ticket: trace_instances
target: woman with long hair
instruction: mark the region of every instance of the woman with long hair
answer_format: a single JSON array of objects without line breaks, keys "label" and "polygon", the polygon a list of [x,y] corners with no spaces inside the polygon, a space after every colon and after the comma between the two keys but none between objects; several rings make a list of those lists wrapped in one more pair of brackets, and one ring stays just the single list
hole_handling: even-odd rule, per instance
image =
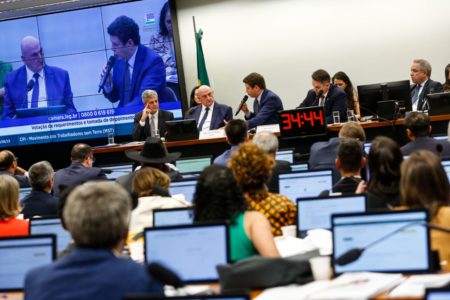
[{"label": "woman with long hair", "polygon": [[349,110],[353,110],[356,117],[359,118],[360,114],[360,110],[358,98],[357,93],[350,79],[347,74],[341,71],[338,71],[332,78],[332,83],[340,88],[345,91],[346,94],[348,99],[347,105],[347,109]]}]

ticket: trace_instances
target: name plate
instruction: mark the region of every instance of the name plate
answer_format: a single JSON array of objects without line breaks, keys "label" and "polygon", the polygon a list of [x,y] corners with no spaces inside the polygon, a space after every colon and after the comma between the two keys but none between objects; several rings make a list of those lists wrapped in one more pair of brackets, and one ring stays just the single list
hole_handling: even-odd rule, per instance
[{"label": "name plate", "polygon": [[280,132],[280,128],[279,124],[272,124],[268,125],[263,125],[257,126],[256,131],[257,133],[263,131],[268,131],[274,133],[278,133]]},{"label": "name plate", "polygon": [[214,139],[218,138],[222,138],[226,137],[225,130],[223,129],[216,129],[218,130],[201,131],[199,134],[199,140]]}]

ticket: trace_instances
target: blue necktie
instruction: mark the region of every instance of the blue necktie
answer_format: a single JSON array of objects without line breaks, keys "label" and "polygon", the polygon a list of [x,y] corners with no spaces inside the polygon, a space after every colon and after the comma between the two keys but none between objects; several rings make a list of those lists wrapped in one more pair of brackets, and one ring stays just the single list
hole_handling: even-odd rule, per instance
[{"label": "blue necktie", "polygon": [[414,94],[412,98],[412,104],[415,104],[419,98],[419,95],[420,87],[422,87],[418,84],[417,84],[414,90]]},{"label": "blue necktie", "polygon": [[201,121],[200,122],[199,126],[198,127],[199,131],[202,131],[203,126],[208,116],[209,110],[211,108],[207,107],[205,108],[205,112]]},{"label": "blue necktie", "polygon": [[258,114],[259,110],[260,110],[260,106],[259,101],[255,98],[253,105],[253,110],[255,115]]},{"label": "blue necktie", "polygon": [[130,102],[131,89],[131,85],[129,65],[128,61],[125,62],[124,81],[124,94],[123,105],[125,105],[129,102]]},{"label": "blue necktie", "polygon": [[36,108],[38,107],[39,95],[39,77],[40,77],[39,73],[35,73],[33,76],[34,80],[34,84],[32,93],[31,102],[31,108]]}]

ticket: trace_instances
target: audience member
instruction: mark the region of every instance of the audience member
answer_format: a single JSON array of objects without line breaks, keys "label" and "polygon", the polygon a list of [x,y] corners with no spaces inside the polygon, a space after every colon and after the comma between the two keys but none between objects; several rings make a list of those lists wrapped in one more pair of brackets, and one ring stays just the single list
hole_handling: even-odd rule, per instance
[{"label": "audience member", "polygon": [[336,184],[334,184],[332,189],[333,193],[354,194],[358,186],[362,179],[361,176],[361,171],[365,166],[366,161],[365,160],[363,146],[357,139],[346,138],[348,139],[342,139],[338,147],[336,162],[336,167],[340,174],[341,178]]},{"label": "audience member", "polygon": [[345,122],[347,119],[347,102],[349,101],[345,92],[330,82],[331,78],[328,72],[322,69],[319,69],[312,73],[312,83],[313,89],[309,90],[304,100],[299,106],[299,108],[317,106],[324,106],[325,117],[328,124],[333,124],[333,112],[338,111],[340,115],[341,122]]},{"label": "audience member", "polygon": [[286,197],[282,195],[268,192],[266,184],[270,179],[275,160],[253,143],[248,142],[241,145],[231,156],[229,160],[228,165],[231,169],[249,204],[249,210],[255,210],[260,212],[266,216],[270,223],[272,228],[273,235],[281,235],[281,227],[295,224],[296,212],[296,207],[292,201]]},{"label": "audience member", "polygon": [[246,76],[243,80],[246,89],[246,93],[251,97],[254,98],[253,107],[253,112],[250,112],[246,103],[242,104],[242,110],[245,114],[245,118],[248,122],[248,128],[254,128],[260,125],[274,124],[278,124],[279,120],[278,111],[283,110],[283,105],[280,97],[270,90],[266,89],[266,85],[264,77],[257,73],[253,72]]},{"label": "audience member", "polygon": [[213,165],[204,169],[198,181],[194,198],[194,215],[195,221],[205,222],[216,221],[229,221],[230,256],[232,261],[244,259],[257,254],[264,256],[278,257],[280,255],[275,245],[270,224],[266,218],[260,212],[254,211],[246,211],[248,205],[230,169],[223,166]]},{"label": "audience member", "polygon": [[0,175],[0,237],[10,236],[29,235],[29,226],[28,221],[19,219],[17,218],[21,210],[19,202],[19,186],[17,182],[13,177],[6,175]]},{"label": "audience member", "polygon": [[357,92],[353,86],[353,85],[350,79],[347,74],[341,71],[338,71],[332,78],[332,83],[336,86],[345,91],[348,100],[347,103],[347,110],[353,110],[356,117],[359,118],[360,116],[360,110]]},{"label": "audience member", "polygon": [[450,92],[450,64],[448,64],[445,69],[445,80],[443,86],[443,91],[446,92]]},{"label": "audience member", "polygon": [[199,131],[208,130],[213,130],[221,128],[225,126],[232,118],[232,109],[227,105],[218,103],[215,99],[214,94],[214,90],[207,85],[203,85],[198,88],[197,92],[201,105],[196,106],[187,113],[186,119],[195,119],[197,123]]},{"label": "audience member", "polygon": [[406,130],[406,134],[410,142],[402,147],[401,148],[402,154],[406,156],[416,151],[421,150],[428,150],[444,158],[450,158],[450,142],[443,140],[437,140],[431,137],[432,128],[429,117],[425,114],[421,112],[410,112],[406,117],[404,123]]},{"label": "audience member", "polygon": [[12,65],[11,63],[5,62],[0,60],[0,117],[3,115],[4,101],[5,88],[4,87],[6,76],[8,74],[13,70]]},{"label": "audience member", "polygon": [[41,161],[32,165],[29,170],[29,180],[32,187],[32,192],[20,201],[23,208],[22,212],[27,219],[36,216],[53,216],[57,215],[58,199],[51,195],[54,181],[54,171],[50,163],[46,161]]},{"label": "audience member", "polygon": [[14,177],[18,182],[21,187],[29,187],[29,184],[27,174],[28,172],[24,169],[18,166],[18,159],[11,151],[7,150],[2,150],[0,153],[0,175],[8,175]]},{"label": "audience member", "polygon": [[198,88],[201,86],[196,86],[191,90],[188,110],[185,111],[185,115],[184,118],[187,119],[188,119],[189,114],[193,111],[195,107],[201,104],[200,100],[198,98]]},{"label": "audience member", "polygon": [[54,176],[53,196],[59,197],[62,186],[75,186],[91,180],[106,180],[107,178],[101,169],[93,166],[94,160],[93,154],[91,146],[83,143],[79,143],[74,145],[71,151],[71,165],[66,168],[57,171]]},{"label": "audience member", "polygon": [[231,153],[235,152],[240,144],[248,140],[248,135],[247,131],[248,131],[247,123],[240,119],[234,119],[227,123],[225,127],[226,138],[227,142],[231,145],[231,148],[215,158],[213,163],[219,165],[226,166]]},{"label": "audience member", "polygon": [[76,248],[68,255],[51,264],[33,269],[27,275],[25,281],[25,295],[30,299],[115,299],[122,299],[125,294],[151,292],[162,295],[164,290],[161,285],[152,279],[143,266],[127,258],[119,258],[128,232],[128,224],[130,217],[131,201],[127,192],[114,182],[93,182],[84,184],[75,188],[69,196],[63,212],[65,223],[75,242]]},{"label": "audience member", "polygon": [[[450,212],[449,201],[450,191],[448,178],[441,164],[440,158],[428,150],[421,150],[411,154],[409,158],[402,163],[401,169],[400,192],[403,205],[411,209],[424,208],[428,210],[430,219],[432,224],[443,226],[450,228]],[[438,250],[440,255],[440,259],[446,261],[450,261],[450,240],[448,234],[435,230],[431,230],[431,245],[433,250]]]},{"label": "audience member", "polygon": [[426,95],[431,93],[435,93],[442,92],[443,88],[439,82],[430,79],[432,69],[430,64],[427,60],[423,59],[415,59],[412,64],[410,76],[413,83],[411,88],[411,92],[412,110],[415,111],[420,110],[424,110],[428,109],[428,106],[423,104],[426,104]]},{"label": "audience member", "polygon": [[278,174],[283,173],[289,172],[292,170],[289,162],[282,160],[276,160],[276,154],[279,146],[278,139],[272,132],[266,131],[260,131],[253,136],[252,142],[274,159],[275,163],[272,169],[272,175],[267,185],[269,192],[275,193],[279,193],[279,189]]}]

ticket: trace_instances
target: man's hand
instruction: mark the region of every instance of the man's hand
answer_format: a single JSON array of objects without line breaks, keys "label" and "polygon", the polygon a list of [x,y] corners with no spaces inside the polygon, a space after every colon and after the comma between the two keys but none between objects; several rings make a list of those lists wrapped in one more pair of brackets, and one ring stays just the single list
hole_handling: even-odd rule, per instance
[{"label": "man's hand", "polygon": [[248,107],[246,103],[245,102],[242,106],[241,110],[242,110],[246,115],[249,111]]},{"label": "man's hand", "polygon": [[[111,69],[105,82],[104,89],[111,91],[112,87],[112,77],[113,69]],[[107,66],[104,66],[104,67],[101,73],[100,78],[103,78],[105,76],[106,72]]]},{"label": "man's hand", "polygon": [[150,110],[146,107],[144,107],[141,119],[140,121],[143,122],[145,122],[146,118],[147,119],[150,114]]}]

